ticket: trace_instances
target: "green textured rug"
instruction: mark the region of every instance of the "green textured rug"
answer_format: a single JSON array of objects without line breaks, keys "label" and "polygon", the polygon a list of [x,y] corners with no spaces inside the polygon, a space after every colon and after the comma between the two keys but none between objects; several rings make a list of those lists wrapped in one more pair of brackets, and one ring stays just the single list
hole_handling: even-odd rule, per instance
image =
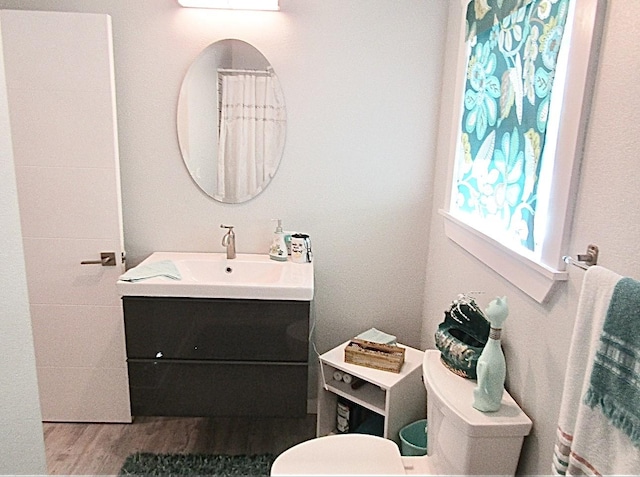
[{"label": "green textured rug", "polygon": [[219,455],[197,454],[167,454],[137,453],[129,456],[125,461],[118,475],[172,476],[269,476],[272,463],[276,456],[270,454],[254,455]]}]

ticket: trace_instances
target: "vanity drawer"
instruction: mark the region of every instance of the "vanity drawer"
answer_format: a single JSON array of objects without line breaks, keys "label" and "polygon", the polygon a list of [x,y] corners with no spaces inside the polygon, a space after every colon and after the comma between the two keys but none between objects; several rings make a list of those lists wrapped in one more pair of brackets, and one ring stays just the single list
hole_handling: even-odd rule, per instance
[{"label": "vanity drawer", "polygon": [[295,301],[240,300],[185,298],[144,297],[124,296],[123,300],[127,353],[129,359],[145,358],[154,359],[161,357],[168,359],[211,360],[233,360],[307,362],[310,302]]},{"label": "vanity drawer", "polygon": [[133,416],[248,416],[271,417],[301,417],[306,414],[307,392],[307,363],[294,364],[274,363],[180,362],[145,360],[129,360],[128,367],[129,371],[131,407]]}]

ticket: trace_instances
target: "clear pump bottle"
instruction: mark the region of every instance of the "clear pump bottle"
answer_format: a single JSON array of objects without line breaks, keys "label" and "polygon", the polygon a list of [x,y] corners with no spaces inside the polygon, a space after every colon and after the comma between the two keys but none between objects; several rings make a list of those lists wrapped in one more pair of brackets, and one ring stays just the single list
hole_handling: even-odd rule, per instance
[{"label": "clear pump bottle", "polygon": [[285,235],[282,228],[282,219],[272,219],[277,221],[277,226],[274,233],[269,253],[270,259],[278,261],[287,261],[287,256],[288,258],[286,243],[285,239]]}]

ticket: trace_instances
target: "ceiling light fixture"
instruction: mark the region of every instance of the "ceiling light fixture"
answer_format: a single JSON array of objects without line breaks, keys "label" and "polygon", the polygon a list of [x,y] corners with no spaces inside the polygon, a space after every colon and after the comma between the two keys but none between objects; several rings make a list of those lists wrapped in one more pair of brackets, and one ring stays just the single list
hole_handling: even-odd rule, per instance
[{"label": "ceiling light fixture", "polygon": [[206,8],[225,9],[250,10],[270,10],[274,11],[279,10],[279,0],[178,0],[179,4],[184,7]]}]

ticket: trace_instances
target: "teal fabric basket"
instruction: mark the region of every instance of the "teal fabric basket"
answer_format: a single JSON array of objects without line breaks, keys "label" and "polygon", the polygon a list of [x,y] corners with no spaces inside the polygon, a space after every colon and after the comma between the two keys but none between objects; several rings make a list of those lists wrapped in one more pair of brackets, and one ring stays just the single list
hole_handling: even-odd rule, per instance
[{"label": "teal fabric basket", "polygon": [[404,456],[421,456],[426,455],[427,449],[427,419],[423,419],[414,422],[406,426],[400,430],[399,434],[401,442],[401,454]]}]

